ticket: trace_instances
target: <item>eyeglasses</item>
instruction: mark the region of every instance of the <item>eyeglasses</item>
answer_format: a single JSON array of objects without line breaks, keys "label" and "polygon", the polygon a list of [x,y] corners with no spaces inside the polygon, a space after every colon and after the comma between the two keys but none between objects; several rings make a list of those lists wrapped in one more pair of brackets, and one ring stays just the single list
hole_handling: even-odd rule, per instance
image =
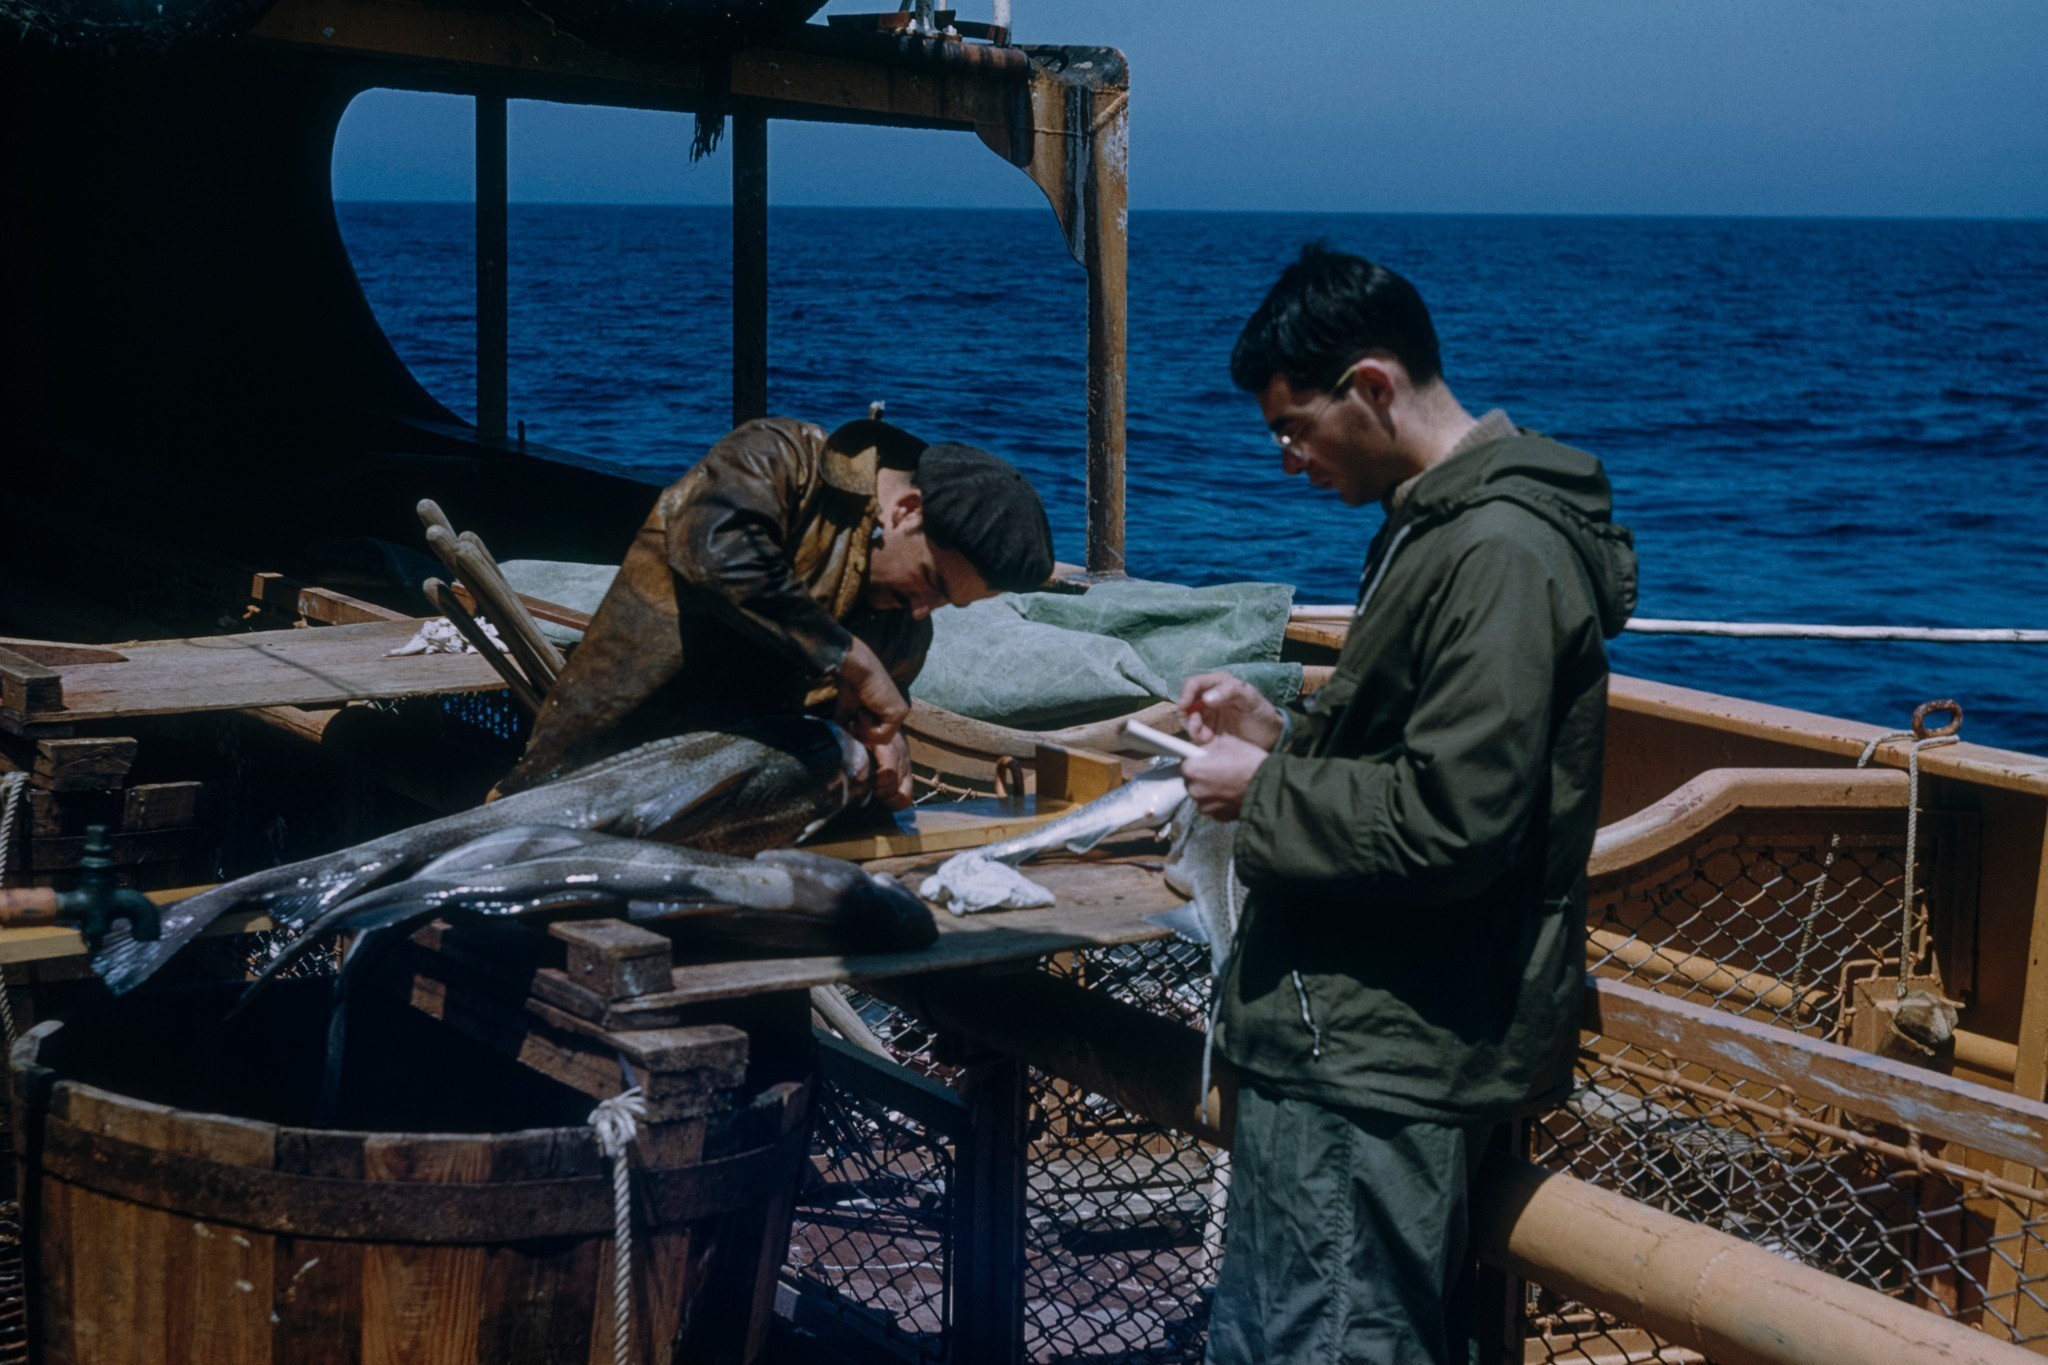
[{"label": "eyeglasses", "polygon": [[1275,431],[1269,433],[1276,446],[1284,452],[1291,453],[1297,442],[1312,432],[1327,408],[1347,392],[1355,375],[1357,362],[1347,368],[1331,388],[1295,425],[1295,433]]}]

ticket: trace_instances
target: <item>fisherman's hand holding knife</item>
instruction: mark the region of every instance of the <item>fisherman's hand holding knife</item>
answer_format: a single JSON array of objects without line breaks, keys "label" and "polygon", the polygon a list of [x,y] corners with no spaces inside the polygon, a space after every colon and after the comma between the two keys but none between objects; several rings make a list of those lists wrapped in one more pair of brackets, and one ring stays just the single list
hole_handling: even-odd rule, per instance
[{"label": "fisherman's hand holding knife", "polygon": [[838,722],[872,753],[876,766],[874,782],[875,799],[893,811],[912,805],[911,766],[902,728],[910,706],[875,650],[856,636],[849,647],[835,677],[839,690]]},{"label": "fisherman's hand holding knife", "polygon": [[1188,737],[1203,746],[1199,752],[1182,760],[1180,773],[1200,812],[1222,822],[1237,819],[1254,774],[1286,734],[1285,716],[1252,685],[1228,672],[1198,674],[1186,681],[1177,705]]}]

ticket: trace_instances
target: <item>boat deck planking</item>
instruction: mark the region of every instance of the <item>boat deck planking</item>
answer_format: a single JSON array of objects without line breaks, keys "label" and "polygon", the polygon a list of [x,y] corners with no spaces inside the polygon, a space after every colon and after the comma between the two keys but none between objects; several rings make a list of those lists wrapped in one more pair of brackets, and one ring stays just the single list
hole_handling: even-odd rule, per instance
[{"label": "boat deck planking", "polygon": [[473,654],[389,655],[415,635],[421,622],[408,619],[132,643],[117,647],[122,660],[57,665],[62,690],[61,709],[28,711],[13,718],[19,721],[69,723],[278,706],[319,707],[357,700],[379,700],[503,689],[504,683],[484,658]]}]

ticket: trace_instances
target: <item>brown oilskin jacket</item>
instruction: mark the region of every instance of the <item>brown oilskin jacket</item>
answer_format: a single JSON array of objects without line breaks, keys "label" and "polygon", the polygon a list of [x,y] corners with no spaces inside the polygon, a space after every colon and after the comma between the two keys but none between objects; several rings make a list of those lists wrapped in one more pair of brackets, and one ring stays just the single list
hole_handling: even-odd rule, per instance
[{"label": "brown oilskin jacket", "polygon": [[753,420],[733,431],[657,499],[579,646],[544,701],[523,757],[499,789],[502,795],[540,784],[609,754],[670,734],[713,728],[752,716],[825,708],[837,695],[832,678],[856,635],[870,644],[903,689],[918,674],[930,644],[931,627],[904,611],[878,611],[861,605],[877,519],[878,436],[894,430],[872,422],[853,422],[828,436],[821,427],[787,418]]}]

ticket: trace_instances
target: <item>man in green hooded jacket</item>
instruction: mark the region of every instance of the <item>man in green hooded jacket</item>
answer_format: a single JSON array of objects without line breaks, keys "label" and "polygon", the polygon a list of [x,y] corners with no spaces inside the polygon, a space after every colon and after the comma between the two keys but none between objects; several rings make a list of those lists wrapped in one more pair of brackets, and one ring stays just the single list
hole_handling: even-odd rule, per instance
[{"label": "man in green hooded jacket", "polygon": [[1205,746],[1181,771],[1204,812],[1237,821],[1236,871],[1250,893],[1234,952],[1217,990],[1214,1044],[1241,1072],[1224,1262],[1212,1312],[1209,1362],[1465,1362],[1472,1343],[1468,1192],[1479,1159],[1505,1122],[1564,1098],[1570,1087],[1583,984],[1584,876],[1597,825],[1608,670],[1605,645],[1633,611],[1637,570],[1628,532],[1612,522],[1608,481],[1596,458],[1517,427],[1498,409],[1475,420],[1445,385],[1435,331],[1419,294],[1398,274],[1316,245],[1289,267],[1245,328],[1231,360],[1235,383],[1256,396],[1287,470],[1357,506],[1379,503],[1387,515],[1367,555],[1356,613],[1331,681],[1304,708],[1283,713],[1225,673],[1191,678],[1180,701],[1189,733]]}]

